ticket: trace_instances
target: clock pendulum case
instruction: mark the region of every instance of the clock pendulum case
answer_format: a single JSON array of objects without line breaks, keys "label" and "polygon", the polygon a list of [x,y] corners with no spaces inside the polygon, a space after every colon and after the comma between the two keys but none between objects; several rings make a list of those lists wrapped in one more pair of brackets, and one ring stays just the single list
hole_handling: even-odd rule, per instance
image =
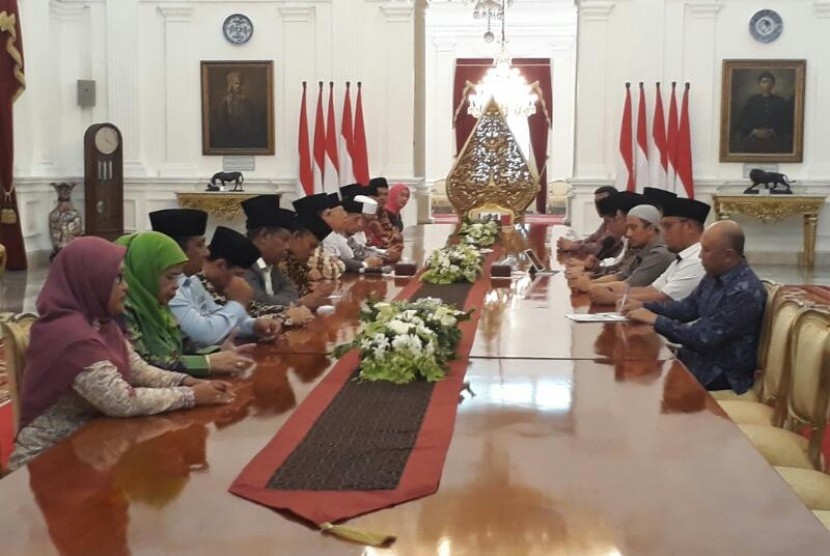
[{"label": "clock pendulum case", "polygon": [[85,233],[110,240],[114,240],[123,234],[123,145],[121,133],[113,124],[105,123],[91,125],[84,134],[85,186]]}]

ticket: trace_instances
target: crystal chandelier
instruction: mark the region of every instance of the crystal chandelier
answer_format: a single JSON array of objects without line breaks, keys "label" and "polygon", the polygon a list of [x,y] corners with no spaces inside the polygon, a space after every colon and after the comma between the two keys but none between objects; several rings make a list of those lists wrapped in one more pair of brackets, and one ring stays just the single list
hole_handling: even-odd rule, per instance
[{"label": "crystal chandelier", "polygon": [[532,88],[526,81],[517,68],[511,66],[511,60],[506,48],[504,13],[505,5],[513,2],[502,0],[500,4],[491,0],[482,0],[476,3],[476,10],[483,4],[491,5],[497,4],[500,10],[498,14],[501,21],[501,30],[500,51],[494,62],[494,66],[489,69],[481,81],[475,85],[474,91],[468,98],[469,102],[468,113],[476,118],[480,117],[492,97],[508,119],[512,117],[526,118],[535,113],[538,96],[532,92]]}]

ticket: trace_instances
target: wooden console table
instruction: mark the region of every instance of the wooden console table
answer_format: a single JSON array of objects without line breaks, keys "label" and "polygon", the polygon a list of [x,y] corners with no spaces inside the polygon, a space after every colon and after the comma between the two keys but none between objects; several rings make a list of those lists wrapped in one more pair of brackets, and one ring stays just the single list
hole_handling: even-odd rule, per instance
[{"label": "wooden console table", "polygon": [[758,219],[763,222],[778,221],[788,216],[803,215],[803,264],[808,268],[813,268],[815,263],[816,235],[819,215],[825,203],[826,195],[723,195],[714,194],[712,197],[716,218],[723,220],[728,219],[734,214],[744,214]]},{"label": "wooden console table", "polygon": [[259,195],[261,193],[249,193],[241,192],[237,193],[229,192],[176,192],[177,199],[180,206],[184,208],[191,208],[203,210],[210,215],[226,221],[232,220],[242,214],[241,202]]}]

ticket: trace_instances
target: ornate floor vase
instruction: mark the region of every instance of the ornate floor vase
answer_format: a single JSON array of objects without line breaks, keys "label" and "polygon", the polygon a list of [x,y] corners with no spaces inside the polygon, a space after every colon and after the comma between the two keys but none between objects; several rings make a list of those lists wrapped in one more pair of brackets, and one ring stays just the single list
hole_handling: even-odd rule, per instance
[{"label": "ornate floor vase", "polygon": [[81,216],[71,203],[71,193],[76,183],[51,183],[58,195],[57,206],[49,213],[49,224],[50,236],[53,247],[50,259],[54,258],[61,249],[71,241],[83,234],[83,225]]}]

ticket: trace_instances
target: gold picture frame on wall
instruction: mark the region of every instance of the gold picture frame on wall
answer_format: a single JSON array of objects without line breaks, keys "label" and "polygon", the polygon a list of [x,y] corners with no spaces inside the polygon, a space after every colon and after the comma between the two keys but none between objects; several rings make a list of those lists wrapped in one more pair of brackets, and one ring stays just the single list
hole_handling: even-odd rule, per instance
[{"label": "gold picture frame on wall", "polygon": [[274,130],[273,61],[201,61],[202,142],[204,155],[273,155],[275,151]]},{"label": "gold picture frame on wall", "polygon": [[804,97],[806,60],[723,60],[722,76],[720,162],[759,162],[778,163],[801,162],[803,158]]}]

